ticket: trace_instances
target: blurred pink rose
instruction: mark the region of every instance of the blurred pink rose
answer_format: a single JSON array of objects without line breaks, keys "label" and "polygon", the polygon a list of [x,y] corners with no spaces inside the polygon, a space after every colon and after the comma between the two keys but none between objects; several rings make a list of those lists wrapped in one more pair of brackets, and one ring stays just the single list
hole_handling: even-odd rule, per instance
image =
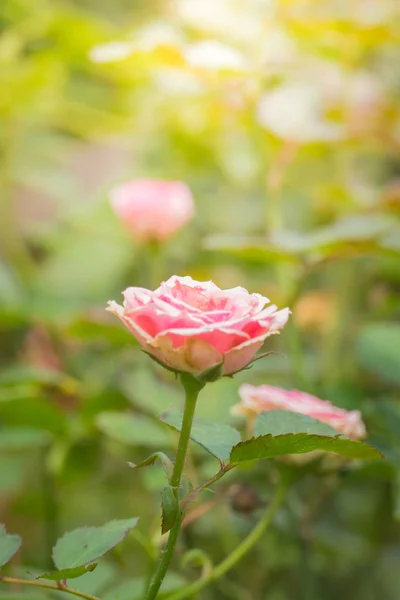
[{"label": "blurred pink rose", "polygon": [[303,414],[323,422],[339,432],[355,440],[366,437],[366,430],[360,412],[356,410],[350,411],[336,407],[328,401],[320,399],[307,393],[296,390],[287,390],[269,385],[253,386],[249,384],[243,384],[238,390],[242,401],[232,409],[234,413],[244,415],[255,415],[264,411],[283,410]]},{"label": "blurred pink rose", "polygon": [[276,306],[265,307],[269,300],[258,294],[249,294],[247,290],[240,287],[221,291],[213,282],[197,282],[188,277],[173,276],[154,291],[131,287],[124,291],[124,305],[120,306],[115,301],[109,302],[108,309],[119,317],[139,342],[143,349],[168,367],[181,372],[188,372],[196,376],[223,362],[223,374],[227,375],[243,369],[253,360],[257,351],[269,335],[278,333],[286,323],[290,312],[288,308],[278,311]]},{"label": "blurred pink rose", "polygon": [[187,222],[194,216],[194,203],[192,195],[188,187],[182,182],[145,179],[139,179],[122,183],[111,190],[111,204],[118,217],[131,233],[140,240],[150,240],[163,241],[169,239]]}]

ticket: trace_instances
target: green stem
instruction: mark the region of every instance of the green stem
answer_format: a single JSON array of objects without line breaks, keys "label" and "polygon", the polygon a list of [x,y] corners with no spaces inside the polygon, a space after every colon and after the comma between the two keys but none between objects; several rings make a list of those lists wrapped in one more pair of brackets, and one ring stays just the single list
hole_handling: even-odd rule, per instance
[{"label": "green stem", "polygon": [[239,562],[254,546],[257,543],[268,528],[272,520],[283,500],[289,483],[283,478],[273,500],[269,505],[263,517],[257,525],[235,550],[210,572],[207,576],[202,578],[183,588],[177,592],[168,596],[166,600],[181,600],[188,598],[201,591],[211,583],[219,579]]},{"label": "green stem", "polygon": [[7,577],[0,574],[0,583],[13,584],[19,586],[19,585],[26,586],[31,586],[53,590],[58,591],[66,592],[87,600],[99,600],[99,598],[95,596],[70,588],[64,585],[60,585],[34,580],[29,580],[11,577]]},{"label": "green stem", "polygon": [[197,495],[202,491],[208,488],[215,483],[225,475],[229,471],[234,468],[234,465],[226,465],[221,467],[220,471],[193,490],[183,498],[182,503],[183,511],[185,511],[189,504],[194,501]]},{"label": "green stem", "polygon": [[[204,384],[199,382],[189,375],[181,374],[181,380],[186,392],[185,406],[176,459],[170,483],[174,489],[177,499],[179,496],[179,490],[190,436],[194,415],[196,403],[198,395]],[[146,600],[154,600],[157,596],[162,583],[164,579],[174,552],[175,547],[184,515],[182,511],[170,532],[166,548],[163,553],[156,572],[146,596]]]}]

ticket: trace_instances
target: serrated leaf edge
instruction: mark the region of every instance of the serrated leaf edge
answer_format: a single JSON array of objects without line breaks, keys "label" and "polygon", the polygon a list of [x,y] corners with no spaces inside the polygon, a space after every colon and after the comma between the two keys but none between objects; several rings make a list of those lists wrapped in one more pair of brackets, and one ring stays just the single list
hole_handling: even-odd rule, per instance
[{"label": "serrated leaf edge", "polygon": [[172,474],[173,467],[173,463],[165,453],[160,452],[156,452],[151,455],[139,463],[128,462],[128,466],[134,469],[139,469],[153,466],[158,459],[161,462],[165,472],[169,480]]},{"label": "serrated leaf edge", "polygon": [[[54,570],[35,577],[38,580],[43,579],[47,579],[51,580],[60,581],[64,579],[70,579],[70,577],[64,575],[66,571],[71,571],[77,569],[83,568],[85,569],[83,573],[73,578],[77,578],[84,575],[89,572],[93,572],[98,565],[98,562],[90,562],[90,563],[79,565],[75,567]],[[63,575],[56,579],[53,577],[50,578],[49,576],[58,574],[56,573],[62,573]]]},{"label": "serrated leaf edge", "polygon": [[22,539],[20,535],[18,534],[9,534],[4,523],[0,523],[1,528],[2,527],[3,531],[2,533],[0,529],[0,537],[4,537],[11,538],[18,541],[18,545],[17,547],[12,553],[6,561],[6,562],[1,565],[0,564],[0,568],[6,565],[20,549],[22,544]]},{"label": "serrated leaf edge", "polygon": [[174,518],[172,522],[166,525],[165,519],[164,502],[164,494],[166,489],[170,489],[173,494],[173,488],[170,486],[165,486],[161,492],[162,504],[162,514],[161,529],[161,533],[164,534],[171,530],[174,525],[179,517],[179,504],[176,496],[174,496],[175,500],[174,505],[174,512],[173,516]]},{"label": "serrated leaf edge", "polygon": [[[63,539],[65,536],[78,530],[96,530],[100,529],[106,525],[110,523],[118,521],[118,519],[114,519],[109,521],[101,526],[85,526],[81,527],[65,532],[57,541],[52,550],[52,559],[57,568],[57,566],[54,556],[55,550],[59,541]],[[116,543],[103,553],[93,558],[93,562],[94,561],[100,558],[110,550],[118,544],[129,534],[131,530],[135,528],[139,520],[139,517],[131,517],[137,519],[134,525],[125,529],[121,535]],[[77,568],[81,565],[74,567],[66,567],[62,569],[58,568],[55,570],[64,570],[68,568]]]},{"label": "serrated leaf edge", "polygon": [[[344,441],[349,441],[355,444],[359,444],[375,451],[376,455],[375,459],[383,459],[384,455],[375,447],[362,441],[352,440],[340,434],[333,436],[323,435],[304,432],[290,433],[280,434],[276,436],[272,434],[267,434],[259,436],[253,437],[251,439],[240,442],[234,446],[231,450],[230,455],[230,461],[233,451],[238,447],[244,447],[251,444],[254,441],[262,438],[265,439],[287,437],[291,437],[301,435],[311,436],[315,438],[343,440]],[[304,452],[300,452],[297,454],[304,454],[311,451],[308,450]],[[281,455],[291,454],[294,452],[288,452]],[[231,460],[231,464],[240,464],[232,461]],[[336,451],[331,453],[338,454]],[[372,459],[367,460],[374,460],[374,458],[370,458]],[[260,460],[264,460],[261,457]],[[242,462],[247,462],[245,461],[239,461]],[[277,458],[279,455],[276,455]]]},{"label": "serrated leaf edge", "polygon": [[[206,451],[213,456],[221,463],[223,462],[220,457],[217,456],[212,450],[197,439],[190,435],[190,437],[191,441],[192,441],[200,446]],[[173,425],[163,420],[164,415],[168,415],[168,411],[165,411],[158,416],[159,420],[166,426],[174,431],[179,432],[180,432],[180,429]]]}]

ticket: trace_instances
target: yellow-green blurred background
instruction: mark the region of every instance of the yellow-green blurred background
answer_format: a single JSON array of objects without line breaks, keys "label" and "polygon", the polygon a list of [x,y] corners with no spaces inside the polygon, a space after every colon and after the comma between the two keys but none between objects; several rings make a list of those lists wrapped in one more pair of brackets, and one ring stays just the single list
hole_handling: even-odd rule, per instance
[{"label": "yellow-green blurred background", "polygon": [[[272,531],[236,571],[200,595],[201,600],[331,600],[398,600],[400,585],[400,323],[400,98],[399,7],[396,0],[178,0],[174,1],[0,0],[0,359],[0,521],[24,537],[24,547],[12,569],[23,572],[49,568],[51,546],[61,532],[85,523],[100,524],[109,519],[142,515],[140,532],[150,549],[159,543],[159,494],[164,478],[156,468],[133,474],[125,465],[161,447],[173,454],[175,441],[153,417],[182,398],[173,378],[148,362],[104,305],[129,285],[154,286],[174,273],[215,281],[221,287],[240,285],[264,294],[281,307],[289,305],[294,315],[284,333],[265,347],[275,353],[236,378],[213,384],[198,407],[200,416],[233,423],[229,408],[238,401],[239,382],[266,383],[306,390],[343,407],[361,409],[373,442],[385,453],[386,461],[337,474],[325,482],[309,473],[291,494]],[[156,266],[146,247],[137,243],[119,223],[109,204],[109,189],[118,182],[139,177],[182,180],[191,188],[196,204],[196,218],[162,248]],[[232,549],[257,520],[257,512],[243,517],[232,505],[228,482],[217,491],[215,507],[186,528],[168,585],[173,588],[194,577],[197,569],[181,566],[179,557],[189,548],[204,548],[216,562]],[[124,546],[78,584],[108,600],[134,600],[139,597],[147,560],[142,538],[133,533]],[[235,476],[269,500],[268,462]],[[216,466],[204,455],[194,455],[191,467],[194,480],[212,473]],[[0,588],[0,597],[10,598],[10,590]]]}]

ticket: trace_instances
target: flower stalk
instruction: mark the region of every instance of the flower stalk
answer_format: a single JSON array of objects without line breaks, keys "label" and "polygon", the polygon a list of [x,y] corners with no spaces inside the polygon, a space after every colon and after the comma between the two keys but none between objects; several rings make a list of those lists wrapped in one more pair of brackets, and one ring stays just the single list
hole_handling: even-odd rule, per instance
[{"label": "flower stalk", "polygon": [[[179,500],[179,493],[183,471],[194,415],[198,395],[205,383],[197,380],[186,373],[182,373],[180,377],[181,381],[186,393],[185,406],[176,459],[170,483],[174,490],[177,500]],[[175,523],[170,531],[166,548],[161,557],[160,561],[149,588],[146,596],[146,600],[154,600],[157,596],[170,564],[179,534],[185,511],[181,510]]]}]

